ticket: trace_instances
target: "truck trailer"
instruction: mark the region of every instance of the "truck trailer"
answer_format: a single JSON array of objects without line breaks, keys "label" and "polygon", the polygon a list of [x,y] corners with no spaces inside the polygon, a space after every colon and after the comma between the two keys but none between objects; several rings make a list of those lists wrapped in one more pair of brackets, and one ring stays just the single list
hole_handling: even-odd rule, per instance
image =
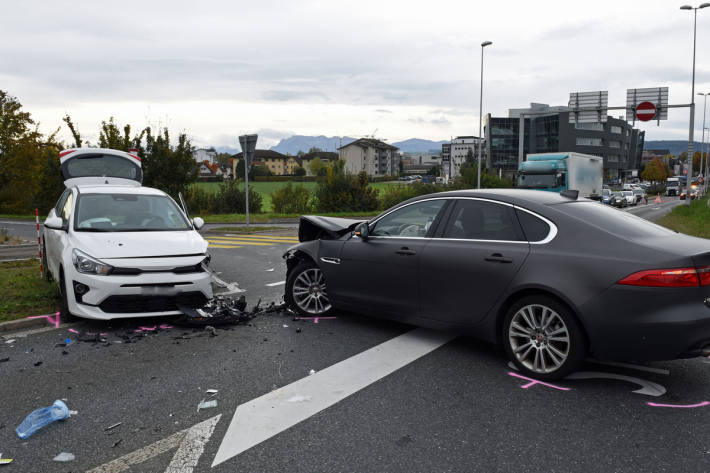
[{"label": "truck trailer", "polygon": [[558,152],[556,153],[549,153],[529,154],[526,161],[520,164],[518,172],[518,188],[544,190],[558,193],[564,190],[579,190],[579,196],[599,200],[603,189],[603,158],[574,152]]}]

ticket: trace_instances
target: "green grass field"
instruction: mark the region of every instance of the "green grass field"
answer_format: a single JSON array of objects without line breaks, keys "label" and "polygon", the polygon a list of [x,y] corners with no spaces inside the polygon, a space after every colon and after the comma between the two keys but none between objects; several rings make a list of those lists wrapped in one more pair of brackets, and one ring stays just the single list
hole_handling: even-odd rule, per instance
[{"label": "green grass field", "polygon": [[710,207],[707,205],[708,201],[708,196],[698,200],[692,201],[690,208],[684,204],[677,206],[669,213],[659,219],[657,223],[673,230],[693,236],[710,239]]},{"label": "green grass field", "polygon": [[[270,192],[271,193],[289,184],[289,182],[250,182],[249,187],[254,189],[262,195],[262,212],[272,212]],[[194,185],[199,186],[202,190],[213,193],[218,191],[220,183],[214,182],[199,182]],[[384,182],[371,183],[370,186],[379,190],[391,185],[406,185],[396,181]],[[314,193],[317,186],[317,182],[293,182],[293,186],[302,186]]]},{"label": "green grass field", "polygon": [[0,301],[0,322],[5,321],[24,318],[28,316],[51,314],[60,309],[60,297],[56,283],[50,283],[41,278],[39,272],[39,263],[36,259],[7,262],[0,262],[0,286],[4,295]]}]

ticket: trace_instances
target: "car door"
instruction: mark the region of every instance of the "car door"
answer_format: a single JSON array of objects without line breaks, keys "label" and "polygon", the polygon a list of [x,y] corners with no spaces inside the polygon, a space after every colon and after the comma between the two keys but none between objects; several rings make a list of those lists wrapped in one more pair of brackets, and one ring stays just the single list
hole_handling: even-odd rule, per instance
[{"label": "car door", "polygon": [[446,199],[428,199],[407,204],[392,211],[369,225],[369,235],[367,239],[353,236],[344,243],[337,275],[329,280],[329,293],[332,301],[400,319],[405,319],[417,316],[419,301],[419,259],[422,252],[438,224],[439,218],[446,203]]},{"label": "car door", "polygon": [[[61,238],[61,233],[66,233],[62,230],[56,230],[45,227],[43,229],[43,237],[45,246],[47,262],[49,269],[54,275],[58,276],[58,270],[60,254],[59,249],[59,242]],[[65,189],[57,202],[54,209],[51,210],[49,217],[53,216],[62,217],[67,200],[69,200],[72,193],[71,189]]]},{"label": "car door", "polygon": [[529,245],[522,232],[512,205],[487,199],[469,198],[457,198],[445,221],[431,242],[422,250],[420,266],[421,317],[457,326],[474,324],[482,320],[502,295],[524,262],[529,252]]}]

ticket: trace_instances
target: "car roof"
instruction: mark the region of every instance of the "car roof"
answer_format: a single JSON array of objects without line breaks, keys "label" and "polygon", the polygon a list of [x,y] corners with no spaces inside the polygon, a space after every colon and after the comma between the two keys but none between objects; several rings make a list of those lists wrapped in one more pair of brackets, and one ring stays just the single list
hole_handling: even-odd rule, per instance
[{"label": "car roof", "polygon": [[470,197],[489,198],[499,200],[510,203],[523,202],[531,202],[542,205],[547,205],[570,202],[573,199],[560,195],[559,193],[546,191],[525,189],[475,189],[451,191],[443,192],[421,196],[421,198],[446,197]]},{"label": "car roof", "polygon": [[78,189],[80,194],[128,194],[151,195],[167,195],[162,190],[146,187],[136,187],[128,185],[86,185],[84,186],[73,186]]}]

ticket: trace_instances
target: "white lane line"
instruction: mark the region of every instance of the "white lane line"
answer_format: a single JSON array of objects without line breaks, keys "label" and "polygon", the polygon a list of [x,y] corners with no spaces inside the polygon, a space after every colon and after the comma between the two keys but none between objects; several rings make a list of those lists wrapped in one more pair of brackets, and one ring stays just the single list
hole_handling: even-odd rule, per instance
[{"label": "white lane line", "polygon": [[218,415],[192,427],[187,432],[165,473],[191,473],[198,463],[199,459],[203,452],[206,444],[208,442],[221,415]]},{"label": "white lane line", "polygon": [[670,374],[670,370],[628,363],[621,362],[601,361],[596,360],[592,359],[585,360],[591,363],[631,369],[659,374],[668,375]]},{"label": "white lane line", "polygon": [[[213,462],[213,467],[303,421],[440,347],[454,338],[453,334],[419,328],[406,333],[288,385],[238,406]],[[294,405],[294,398],[301,401]]]},{"label": "white lane line", "polygon": [[[177,432],[166,438],[140,449],[120,457],[112,461],[88,471],[85,473],[116,473],[130,469],[134,465],[139,464],[175,448],[179,448],[165,473],[191,473],[196,465],[203,450],[222,414],[220,414],[187,429]],[[175,469],[178,465],[181,469]],[[187,462],[182,465],[181,461]]]},{"label": "white lane line", "polygon": [[266,284],[267,287],[271,287],[278,286],[285,284],[285,281],[280,281],[278,282]]}]

